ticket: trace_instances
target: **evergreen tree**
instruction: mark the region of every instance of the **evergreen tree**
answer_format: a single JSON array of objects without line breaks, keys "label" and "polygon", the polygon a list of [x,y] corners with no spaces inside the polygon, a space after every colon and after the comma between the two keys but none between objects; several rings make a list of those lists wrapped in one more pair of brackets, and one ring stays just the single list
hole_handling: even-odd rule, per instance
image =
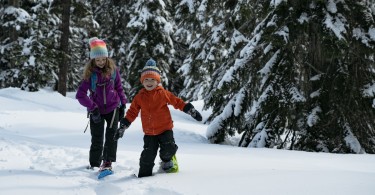
[{"label": "evergreen tree", "polygon": [[[210,140],[215,143],[220,143],[230,136],[236,133],[243,134],[239,145],[246,147],[273,147],[300,150],[334,152],[375,153],[374,110],[374,72],[374,22],[369,1],[310,1],[272,1],[268,4],[264,2],[254,14],[259,20],[250,37],[250,41],[233,57],[232,61],[219,76],[218,82],[213,82],[212,90],[206,101],[208,106],[213,108],[213,116],[207,134]],[[257,4],[253,0],[252,5]]]},{"label": "evergreen tree", "polygon": [[129,6],[129,1],[125,0],[113,0],[109,1],[100,1],[93,4],[95,20],[101,24],[96,36],[100,37],[106,41],[108,49],[110,50],[110,57],[116,61],[116,65],[119,66],[123,77],[123,87],[124,85],[126,95],[129,97],[129,93],[132,89],[132,86],[129,82],[129,76],[130,70],[127,69],[128,65],[126,58],[128,54],[128,46],[131,41],[132,36],[127,28],[127,24],[130,20]]},{"label": "evergreen tree", "polygon": [[15,29],[17,34],[15,41],[5,36],[1,36],[1,58],[1,62],[3,69],[0,77],[1,87],[7,87],[12,86],[31,91],[36,91],[40,88],[45,86],[52,80],[53,70],[57,68],[54,54],[55,50],[53,46],[57,37],[54,34],[57,30],[56,26],[61,22],[56,16],[53,9],[51,9],[49,2],[43,1],[22,1],[21,6],[17,7],[3,3],[5,5],[0,12],[1,27],[6,32],[10,31],[6,29]]},{"label": "evergreen tree", "polygon": [[96,2],[94,1],[90,1],[74,0],[72,3],[72,12],[70,24],[70,30],[71,32],[69,40],[69,54],[70,58],[68,62],[69,63],[68,70],[68,80],[67,87],[68,91],[75,91],[82,79],[82,75],[84,66],[89,59],[89,50],[90,50],[88,41],[92,36],[96,36],[99,30],[99,26],[93,15],[91,2]]},{"label": "evergreen tree", "polygon": [[[200,27],[200,23],[197,17],[197,12],[199,4],[199,1],[181,1],[176,4],[172,7],[175,7],[174,13],[174,21],[176,25],[176,29],[173,35],[175,50],[175,58],[176,64],[179,64],[177,72],[173,77],[173,81],[174,87],[173,91],[177,93],[184,98],[192,100],[192,98],[187,93],[190,89],[188,82],[190,78],[190,69],[185,67],[189,66],[191,61],[190,57],[190,51],[189,46],[193,40],[194,40],[199,36],[201,31]],[[187,62],[183,62],[186,60]]]},{"label": "evergreen tree", "polygon": [[187,99],[192,100],[202,99],[207,95],[209,86],[212,81],[212,74],[225,59],[227,50],[226,46],[228,34],[230,34],[231,30],[229,26],[225,26],[226,9],[224,8],[225,3],[221,1],[216,1],[205,0],[201,1],[196,1],[193,5],[187,2],[180,4],[177,10],[177,15],[178,29],[176,33],[177,40],[182,44],[190,44],[183,64],[179,71],[182,75],[184,80],[184,88],[179,94]]},{"label": "evergreen tree", "polygon": [[129,92],[129,98],[131,99],[138,92],[141,87],[139,71],[143,68],[146,62],[150,57],[157,61],[157,66],[162,72],[162,81],[166,89],[171,89],[173,85],[171,82],[171,75],[176,74],[172,71],[179,69],[174,67],[180,65],[175,63],[175,51],[173,38],[172,36],[175,30],[175,25],[172,20],[173,16],[170,11],[172,8],[172,3],[169,1],[152,1],[142,0],[140,1],[129,1],[129,16],[130,20],[127,25],[128,31],[131,35],[132,40],[127,44],[126,57],[126,67],[125,71],[127,75],[126,78],[131,85],[131,89]]},{"label": "evergreen tree", "polygon": [[[187,28],[179,30],[181,37],[186,37],[193,39],[189,47],[189,53],[180,71],[184,79],[184,90],[179,94],[191,100],[195,100],[207,98],[213,94],[211,92],[217,84],[211,84],[219,81],[215,79],[220,77],[224,74],[226,70],[233,62],[232,56],[239,52],[238,48],[241,47],[249,41],[244,33],[248,32],[254,25],[256,17],[252,13],[254,8],[250,2],[245,0],[239,1],[206,1],[196,2],[194,7],[191,5],[180,8],[181,13],[190,11],[189,16],[185,16],[181,26]],[[209,99],[213,99],[211,96]]]},{"label": "evergreen tree", "polygon": [[[297,149],[332,152],[375,153],[375,134],[374,107],[373,101],[375,89],[370,87],[374,85],[374,59],[375,33],[374,12],[372,15],[369,9],[369,1],[349,1],[337,2],[329,1],[324,4],[322,3],[315,5],[316,13],[320,13],[324,18],[324,24],[320,27],[313,25],[319,23],[313,19],[310,24],[310,31],[312,39],[310,43],[315,46],[310,49],[312,54],[309,59],[314,69],[311,68],[310,78],[313,78],[310,85],[310,95],[306,127],[301,133],[303,135],[297,145]],[[315,32],[315,37],[311,34]]]}]

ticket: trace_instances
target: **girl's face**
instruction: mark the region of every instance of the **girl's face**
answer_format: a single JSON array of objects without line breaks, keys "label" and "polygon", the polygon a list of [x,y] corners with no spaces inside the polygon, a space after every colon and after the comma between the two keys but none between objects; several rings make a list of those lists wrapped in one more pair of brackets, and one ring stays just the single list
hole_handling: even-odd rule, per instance
[{"label": "girl's face", "polygon": [[142,81],[144,82],[142,83],[146,90],[150,91],[157,87],[158,83],[158,81],[152,78],[146,78]]},{"label": "girl's face", "polygon": [[106,57],[97,57],[99,58],[95,58],[95,65],[100,68],[102,68],[106,65],[107,59]]}]

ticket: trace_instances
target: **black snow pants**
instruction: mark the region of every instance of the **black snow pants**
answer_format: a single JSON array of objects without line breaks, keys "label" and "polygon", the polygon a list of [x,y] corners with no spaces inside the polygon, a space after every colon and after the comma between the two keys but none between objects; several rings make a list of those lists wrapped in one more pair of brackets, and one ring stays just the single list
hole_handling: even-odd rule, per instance
[{"label": "black snow pants", "polygon": [[[98,123],[94,123],[90,116],[91,143],[89,155],[89,159],[91,167],[99,167],[102,160],[114,162],[116,161],[117,145],[118,142],[113,139],[115,132],[118,127],[118,122],[119,118],[118,113],[118,108],[107,114],[101,115],[102,120]],[[106,124],[106,130],[105,127],[105,122]],[[105,139],[103,138],[105,134]],[[104,140],[104,145],[102,144]],[[112,127],[111,125],[112,122]]]},{"label": "black snow pants", "polygon": [[140,161],[140,167],[138,177],[142,177],[151,176],[152,174],[152,170],[155,164],[154,161],[157,155],[157,152],[160,146],[160,154],[159,154],[162,161],[166,162],[170,161],[172,157],[176,154],[178,147],[175,143],[172,130],[168,130],[162,133],[163,134],[153,136],[149,135],[144,135],[144,148],[141,154]]}]

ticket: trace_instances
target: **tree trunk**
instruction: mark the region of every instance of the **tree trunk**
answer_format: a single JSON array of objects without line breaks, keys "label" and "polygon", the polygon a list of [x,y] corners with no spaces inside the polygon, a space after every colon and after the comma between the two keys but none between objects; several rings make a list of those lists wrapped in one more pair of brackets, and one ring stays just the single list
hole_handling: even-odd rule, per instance
[{"label": "tree trunk", "polygon": [[[12,26],[9,30],[9,37],[12,42],[16,41],[18,38],[18,34],[16,29],[14,25],[13,28]],[[19,0],[11,0],[9,1],[9,5],[10,5],[16,8],[19,8]]]},{"label": "tree trunk", "polygon": [[58,92],[64,96],[66,96],[67,86],[67,75],[69,56],[68,51],[69,53],[69,43],[70,29],[69,31],[70,23],[70,13],[71,1],[69,0],[63,0],[65,1],[61,1],[62,7],[62,24],[61,29],[62,33],[60,41],[60,52],[59,73],[58,78],[59,76],[58,87]]}]

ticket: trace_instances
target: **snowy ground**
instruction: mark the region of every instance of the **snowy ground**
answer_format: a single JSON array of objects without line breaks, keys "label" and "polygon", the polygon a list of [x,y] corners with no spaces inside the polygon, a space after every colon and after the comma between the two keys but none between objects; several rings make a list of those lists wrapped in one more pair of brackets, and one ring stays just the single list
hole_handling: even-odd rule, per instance
[{"label": "snowy ground", "polygon": [[[143,145],[140,119],[136,120],[126,132],[124,138],[119,141],[118,152],[118,160],[113,166],[115,174],[101,180],[97,180],[97,172],[86,170],[90,140],[89,130],[83,134],[87,122],[85,109],[74,98],[74,93],[64,97],[57,93],[46,90],[38,92],[26,92],[13,88],[0,89],[0,194],[22,195],[27,194],[77,194],[81,195],[90,194],[136,194],[184,194],[188,195],[197,194],[256,194],[261,195],[265,194],[326,195],[371,195],[375,194],[375,155],[330,154],[324,153],[312,153],[271,149],[240,148],[231,146],[209,144],[205,136],[207,125],[197,122],[189,116],[177,110],[171,109],[175,126],[174,131],[176,141],[179,147],[177,156],[181,172],[174,174],[157,173],[158,167],[158,159],[154,168],[155,176],[140,179],[130,176],[138,171],[138,161]],[[203,102],[192,102],[201,111]],[[202,113],[204,118],[208,117],[208,111]]]}]

